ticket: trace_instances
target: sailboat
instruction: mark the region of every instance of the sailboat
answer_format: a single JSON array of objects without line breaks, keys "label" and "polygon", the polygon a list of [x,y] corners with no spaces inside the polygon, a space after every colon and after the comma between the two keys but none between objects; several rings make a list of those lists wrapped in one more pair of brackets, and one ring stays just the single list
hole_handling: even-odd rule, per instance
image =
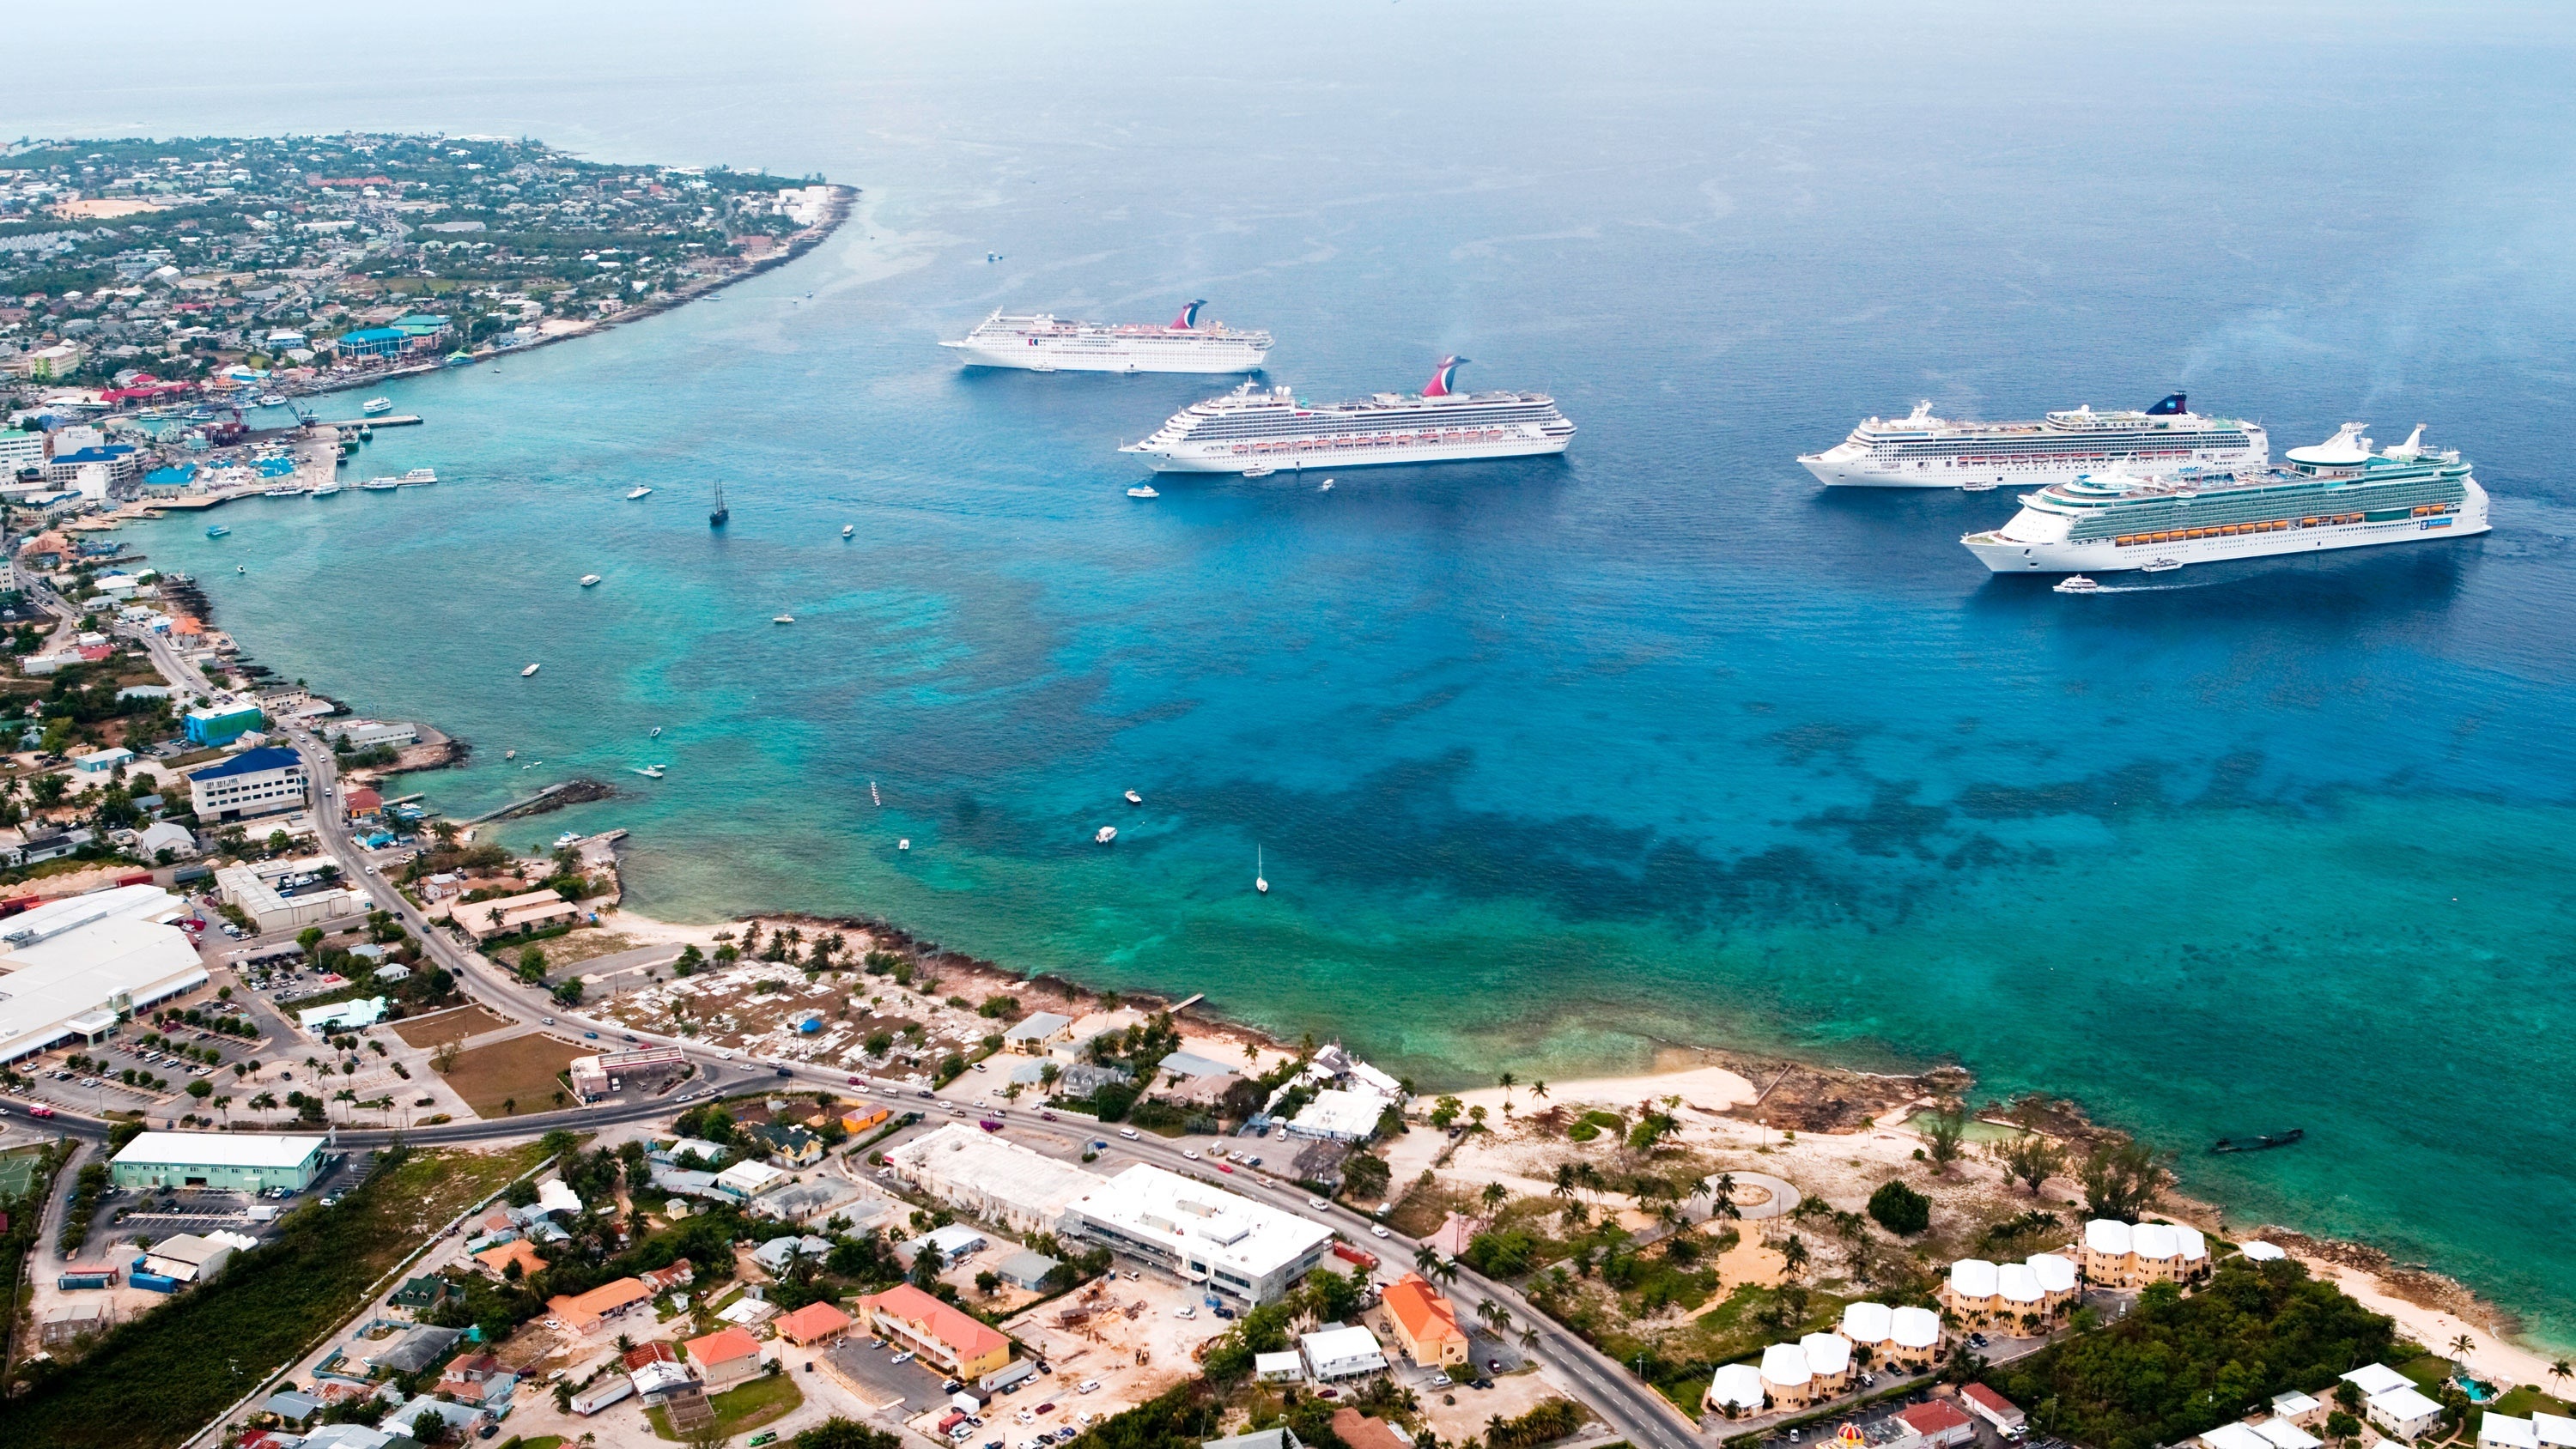
[{"label": "sailboat", "polygon": [[721,483],[715,484],[715,504],[709,515],[709,521],[711,528],[724,526],[729,521],[729,507],[726,503]]},{"label": "sailboat", "polygon": [[1255,886],[1257,892],[1266,895],[1269,890],[1269,885],[1264,872],[1261,846],[1256,846],[1256,873]]}]

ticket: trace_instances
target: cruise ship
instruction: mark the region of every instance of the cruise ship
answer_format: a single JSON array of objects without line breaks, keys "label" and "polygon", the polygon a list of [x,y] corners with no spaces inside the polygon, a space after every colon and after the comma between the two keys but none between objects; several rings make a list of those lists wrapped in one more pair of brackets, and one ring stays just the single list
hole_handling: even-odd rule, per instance
[{"label": "cruise ship", "polygon": [[2090,475],[2021,496],[2021,510],[2001,528],[1964,536],[1962,543],[1994,572],[2160,572],[2187,564],[2469,536],[2489,531],[2487,496],[2457,452],[2423,448],[2420,424],[2405,443],[2375,453],[2361,423],[2348,423],[2325,443],[2288,450],[2285,467],[2227,471],[2181,470],[2162,476]]},{"label": "cruise ship", "polygon": [[2050,413],[2037,422],[1959,422],[1933,417],[1927,400],[1901,420],[1867,419],[1836,447],[1798,460],[1828,486],[1989,489],[2001,485],[2041,485],[2070,481],[2083,474],[2160,472],[2185,466],[2222,469],[2261,468],[2269,462],[2269,444],[2262,426],[2244,421],[2201,416],[2188,411],[2186,394],[2175,393],[2144,410],[2094,412],[2089,405]]},{"label": "cruise ship", "polygon": [[1156,433],[1120,451],[1147,455],[1158,472],[1238,472],[1257,477],[1277,470],[1458,461],[1563,453],[1575,430],[1548,395],[1534,392],[1459,392],[1454,375],[1467,359],[1446,357],[1419,395],[1380,393],[1364,399],[1332,404],[1300,403],[1286,385],[1258,391],[1249,381],[1231,393],[1191,405],[1168,420]]},{"label": "cruise ship", "polygon": [[1205,300],[1192,300],[1168,326],[1094,324],[1060,319],[1048,314],[1008,315],[998,309],[965,338],[940,344],[964,352],[968,365],[1043,370],[1216,374],[1258,371],[1274,341],[1268,331],[1235,331],[1220,323],[1200,324],[1199,315]]}]

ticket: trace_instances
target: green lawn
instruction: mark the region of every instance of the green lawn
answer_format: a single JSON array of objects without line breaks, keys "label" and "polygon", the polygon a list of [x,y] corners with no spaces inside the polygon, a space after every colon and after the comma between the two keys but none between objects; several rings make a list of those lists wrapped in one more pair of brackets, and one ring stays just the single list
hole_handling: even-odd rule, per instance
[{"label": "green lawn", "polygon": [[[713,1431],[724,1438],[748,1431],[787,1415],[802,1404],[802,1393],[791,1375],[783,1371],[777,1374],[753,1379],[733,1388],[710,1396],[709,1403],[717,1415]],[[679,1442],[669,1427],[668,1416],[660,1405],[646,1410],[646,1417],[656,1436],[667,1441]]]},{"label": "green lawn", "polygon": [[2495,1412],[2518,1418],[2528,1418],[2536,1409],[2541,1412],[2567,1416],[2576,1413],[2565,1400],[2548,1395],[2535,1385],[2523,1385],[2515,1388],[2484,1408],[2487,1412]]}]

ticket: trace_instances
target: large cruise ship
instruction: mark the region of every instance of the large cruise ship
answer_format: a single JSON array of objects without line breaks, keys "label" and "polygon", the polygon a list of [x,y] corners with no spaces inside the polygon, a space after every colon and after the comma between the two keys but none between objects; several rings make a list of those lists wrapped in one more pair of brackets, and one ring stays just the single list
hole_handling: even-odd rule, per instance
[{"label": "large cruise ship", "polygon": [[2425,449],[2420,424],[2405,443],[2375,454],[2361,423],[2349,423],[2325,443],[2289,450],[2284,467],[2225,471],[2185,470],[2162,476],[2094,475],[2051,485],[2021,497],[2022,509],[2000,529],[1966,535],[1961,542],[1994,572],[2157,572],[2193,563],[2459,537],[2488,532],[2488,498],[2457,452]]},{"label": "large cruise ship", "polygon": [[2186,394],[2175,393],[2145,410],[2095,412],[2088,406],[2053,412],[2036,422],[1961,422],[1932,417],[1928,400],[1902,420],[1865,419],[1841,445],[1798,459],[1823,483],[1833,486],[1988,489],[2001,485],[2039,485],[2068,481],[2085,474],[2163,471],[2179,467],[2261,468],[2269,461],[2269,443],[2261,425],[2200,415],[2188,412]]},{"label": "large cruise ship", "polygon": [[1007,315],[998,309],[964,339],[942,342],[942,346],[963,351],[970,365],[1038,370],[1219,374],[1258,371],[1274,342],[1269,331],[1235,331],[1220,323],[1201,324],[1198,319],[1205,302],[1193,299],[1167,327],[1140,324],[1106,325],[1063,320],[1047,314]]},{"label": "large cruise ship", "polygon": [[1286,385],[1258,391],[1248,382],[1229,394],[1197,403],[1172,416],[1156,433],[1120,451],[1148,455],[1157,471],[1240,472],[1256,476],[1276,470],[1456,461],[1563,453],[1575,430],[1548,395],[1534,392],[1461,392],[1454,390],[1455,372],[1467,359],[1446,357],[1419,395],[1380,393],[1364,399],[1332,404],[1300,403]]}]

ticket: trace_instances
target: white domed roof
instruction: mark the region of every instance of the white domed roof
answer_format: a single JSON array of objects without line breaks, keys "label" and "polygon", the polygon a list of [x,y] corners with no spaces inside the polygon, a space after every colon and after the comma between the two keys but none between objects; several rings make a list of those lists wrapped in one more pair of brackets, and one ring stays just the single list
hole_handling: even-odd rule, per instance
[{"label": "white domed roof", "polygon": [[1996,1270],[1997,1292],[2005,1301],[2016,1304],[2038,1304],[2044,1296],[2036,1273],[2025,1263],[2001,1264]]},{"label": "white domed roof", "polygon": [[1950,1272],[1949,1285],[1955,1297],[1982,1299],[1992,1297],[1997,1291],[1997,1266],[1991,1262],[1974,1259],[1954,1261]]},{"label": "white domed roof", "polygon": [[2187,1262],[2205,1261],[2208,1256],[2205,1238],[2198,1229],[2185,1225],[2173,1225],[2170,1230],[2175,1234],[2182,1259]]},{"label": "white domed roof", "polygon": [[1933,1311],[1917,1307],[1898,1307],[1891,1312],[1890,1337],[1902,1349],[1929,1349],[1939,1342],[1941,1334],[1940,1319]]},{"label": "white domed roof", "polygon": [[2112,1256],[2125,1255],[2133,1251],[2133,1233],[2129,1224],[2114,1219],[2097,1219],[2087,1222],[2085,1232],[2087,1248],[2092,1252]]},{"label": "white domed roof", "polygon": [[2167,1224],[2145,1223],[2136,1226],[2132,1232],[2134,1251],[2141,1260],[2161,1262],[2177,1259],[2182,1255],[2182,1242],[2174,1228]]},{"label": "white domed roof", "polygon": [[1846,1306],[1840,1325],[1842,1336],[1854,1343],[1877,1344],[1887,1342],[1890,1332],[1891,1310],[1888,1305],[1874,1302],[1854,1302]]},{"label": "white domed roof", "polygon": [[1798,1344],[1774,1343],[1764,1350],[1759,1374],[1764,1383],[1785,1388],[1793,1388],[1805,1385],[1811,1377],[1807,1361]]},{"label": "white domed roof", "polygon": [[1720,1366],[1715,1372],[1709,1397],[1712,1403],[1722,1407],[1731,1405],[1742,1410],[1759,1411],[1765,1402],[1759,1371],[1752,1365],[1738,1363]]},{"label": "white domed roof", "polygon": [[1818,1376],[1830,1377],[1842,1374],[1850,1368],[1852,1345],[1838,1334],[1810,1333],[1802,1337],[1798,1346],[1811,1373]]},{"label": "white domed roof", "polygon": [[2278,1246],[2262,1240],[2248,1240],[2240,1245],[2241,1254],[2249,1260],[2258,1262],[2282,1260],[2288,1255]]},{"label": "white domed roof", "polygon": [[2030,1256],[2026,1262],[2044,1293],[2071,1292],[2076,1286],[2077,1272],[2073,1262],[2059,1255],[2043,1253]]}]

